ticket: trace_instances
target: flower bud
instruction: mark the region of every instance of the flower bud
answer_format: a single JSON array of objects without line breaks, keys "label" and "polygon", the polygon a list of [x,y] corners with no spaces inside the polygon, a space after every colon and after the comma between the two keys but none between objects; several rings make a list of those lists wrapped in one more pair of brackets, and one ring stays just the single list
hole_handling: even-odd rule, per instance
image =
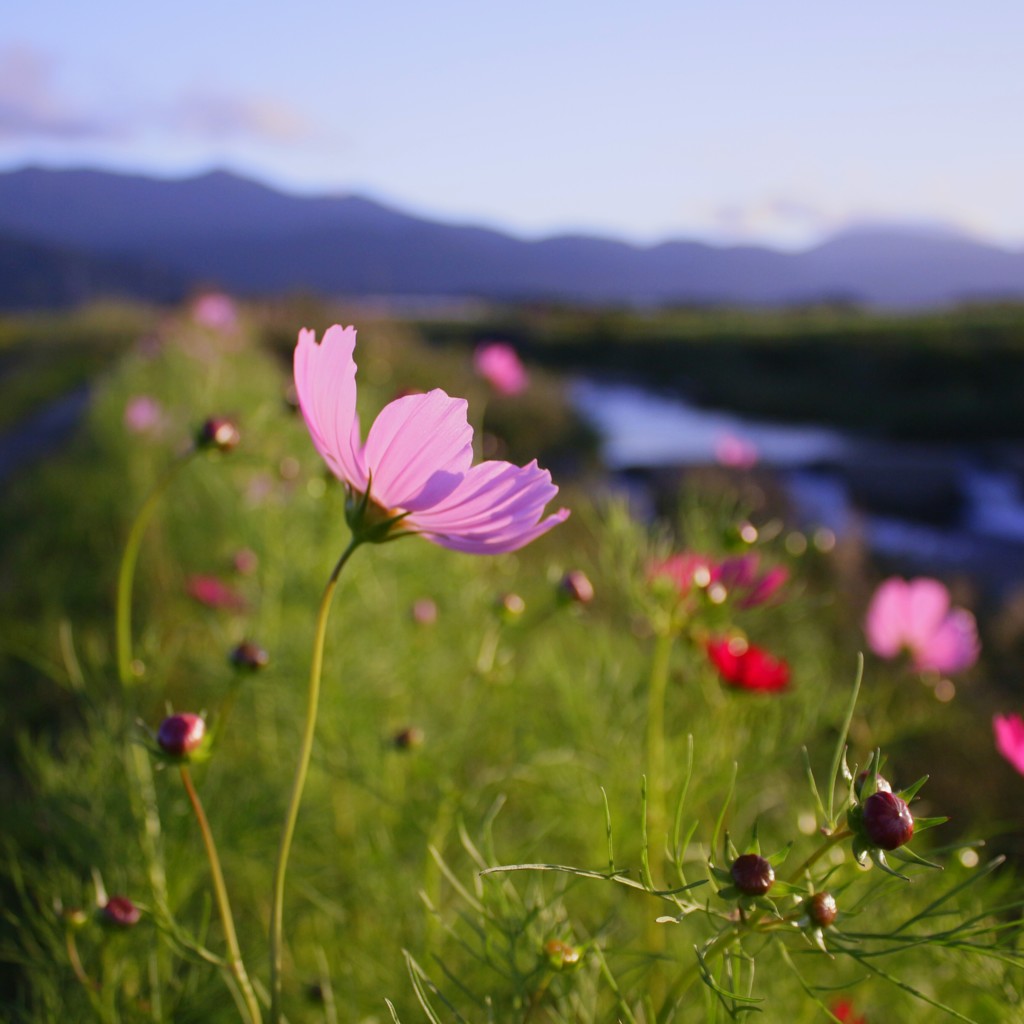
[{"label": "flower bud", "polygon": [[835,897],[830,892],[819,892],[812,896],[807,905],[808,916],[813,924],[822,928],[830,926],[834,921],[837,915],[837,907]]},{"label": "flower bud", "polygon": [[74,930],[78,930],[85,926],[88,921],[88,917],[85,911],[78,907],[74,907],[63,910],[63,918],[68,927]]},{"label": "flower bud", "polygon": [[875,846],[885,850],[894,850],[910,841],[914,831],[914,820],[907,804],[903,799],[888,791],[879,791],[866,798],[861,809],[861,830],[867,839]]},{"label": "flower bud", "polygon": [[562,971],[575,968],[581,963],[581,952],[579,948],[559,939],[551,939],[544,945],[544,955],[551,969],[557,971]]},{"label": "flower bud", "polygon": [[141,911],[127,896],[116,895],[109,898],[106,904],[101,911],[101,917],[104,922],[122,928],[128,928],[137,924],[141,916]]},{"label": "flower bud", "polygon": [[237,668],[254,672],[266,667],[269,663],[269,656],[266,650],[257,644],[250,641],[244,641],[231,650],[229,657],[230,663]]},{"label": "flower bud", "polygon": [[737,889],[745,895],[757,896],[766,894],[775,882],[775,875],[771,864],[766,858],[754,853],[740,855],[733,863],[730,870],[732,879]]},{"label": "flower bud", "polygon": [[240,434],[234,422],[229,419],[219,417],[207,419],[199,430],[196,440],[197,447],[204,449],[215,449],[219,451],[226,452],[233,450],[240,443]]},{"label": "flower bud", "polygon": [[507,593],[499,598],[496,606],[498,614],[504,621],[509,622],[516,620],[525,612],[526,606],[524,599],[519,595],[515,593]]},{"label": "flower bud", "polygon": [[564,574],[558,585],[558,592],[561,599],[568,603],[584,605],[588,604],[594,599],[594,588],[588,577],[580,570],[572,570]]},{"label": "flower bud", "polygon": [[392,738],[392,744],[395,749],[404,751],[419,748],[423,743],[425,738],[423,730],[416,726],[409,726],[398,731]]},{"label": "flower bud", "polygon": [[199,715],[188,713],[178,713],[165,718],[161,724],[157,734],[157,743],[164,752],[172,757],[183,758],[194,752],[202,743],[205,733],[205,722]]}]

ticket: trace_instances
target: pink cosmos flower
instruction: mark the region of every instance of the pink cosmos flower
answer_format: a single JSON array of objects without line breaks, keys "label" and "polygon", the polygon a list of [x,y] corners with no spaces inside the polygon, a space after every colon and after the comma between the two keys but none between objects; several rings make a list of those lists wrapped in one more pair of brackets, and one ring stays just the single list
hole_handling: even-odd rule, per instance
[{"label": "pink cosmos flower", "polygon": [[996,715],[993,719],[993,726],[997,750],[1018,772],[1024,775],[1024,722],[1020,715]]},{"label": "pink cosmos flower", "polygon": [[192,315],[195,321],[207,328],[227,334],[234,332],[238,325],[238,312],[233,300],[227,295],[220,293],[207,293],[196,300],[192,308]]},{"label": "pink cosmos flower", "polygon": [[147,395],[138,395],[129,400],[125,408],[123,420],[127,430],[137,434],[143,434],[155,430],[161,423],[163,416],[163,411],[159,401]]},{"label": "pink cosmos flower", "polygon": [[242,595],[216,577],[207,575],[196,574],[189,577],[186,586],[189,596],[203,605],[212,608],[240,611],[246,607],[246,601]]},{"label": "pink cosmos flower", "polygon": [[396,398],[381,411],[362,444],[356,405],[355,328],[333,325],[318,344],[313,330],[300,330],[294,356],[294,375],[299,404],[316,449],[354,498],[367,499],[366,519],[382,523],[400,517],[391,530],[416,532],[442,547],[477,554],[510,552],[525,545],[567,518],[570,512],[564,508],[542,519],[544,508],[558,491],[547,471],[539,468],[535,460],[522,468],[503,461],[485,461],[473,467],[472,430],[467,421],[467,403],[438,390]]},{"label": "pink cosmos flower", "polygon": [[514,348],[504,342],[483,342],[476,349],[474,355],[474,368],[477,374],[486,380],[498,393],[509,396],[521,394],[528,387],[528,376]]},{"label": "pink cosmos flower", "polygon": [[716,561],[708,556],[690,552],[675,554],[648,566],[648,580],[668,579],[679,592],[680,597],[685,597],[695,588],[719,584],[725,589],[725,596],[735,598],[737,608],[747,609],[766,603],[778,593],[788,579],[788,570],[780,565],[761,571],[759,555],[755,552]]},{"label": "pink cosmos flower", "polygon": [[758,458],[758,451],[756,446],[750,441],[732,433],[726,432],[718,436],[714,443],[714,451],[715,457],[719,464],[726,467],[741,469],[749,469],[756,465]]},{"label": "pink cosmos flower", "polygon": [[967,668],[975,663],[979,655],[979,644],[974,616],[964,608],[951,608],[949,590],[938,580],[923,577],[908,581],[894,576],[881,584],[871,599],[866,616],[865,629],[868,644],[875,653],[884,658],[894,658],[907,650],[917,670],[953,673]]}]

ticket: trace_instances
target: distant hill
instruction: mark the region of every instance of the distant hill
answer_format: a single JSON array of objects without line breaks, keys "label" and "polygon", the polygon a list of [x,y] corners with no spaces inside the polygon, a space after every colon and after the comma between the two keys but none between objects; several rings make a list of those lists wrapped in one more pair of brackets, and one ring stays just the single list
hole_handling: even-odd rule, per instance
[{"label": "distant hill", "polygon": [[[883,228],[845,233],[803,253],[786,253],[754,246],[718,247],[686,240],[641,247],[605,238],[566,235],[528,242],[491,229],[438,223],[412,216],[358,196],[304,197],[289,195],[222,171],[183,180],[165,180],[85,170],[26,169],[0,174],[0,257],[9,269],[28,263],[34,270],[0,278],[0,306],[23,306],[115,291],[147,298],[172,298],[191,287],[214,284],[246,296],[305,290],[331,295],[471,296],[492,299],[552,299],[600,304],[726,304],[774,306],[835,300],[903,308],[941,305],[971,299],[1024,298],[1024,255],[952,235]],[[47,264],[62,284],[54,286],[55,299],[46,298]]]},{"label": "distant hill", "polygon": [[99,297],[121,297],[163,303],[180,301],[191,289],[188,278],[158,265],[146,265],[126,258],[104,257],[89,253],[0,234],[0,310],[13,311],[43,308],[65,308],[74,307]]}]

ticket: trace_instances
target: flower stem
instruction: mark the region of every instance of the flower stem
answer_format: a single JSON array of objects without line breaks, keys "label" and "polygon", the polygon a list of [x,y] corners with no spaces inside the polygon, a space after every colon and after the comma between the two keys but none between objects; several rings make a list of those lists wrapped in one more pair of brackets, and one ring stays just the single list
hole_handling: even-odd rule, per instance
[{"label": "flower stem", "polygon": [[262,1016],[254,990],[244,967],[226,887],[214,839],[198,793],[195,788],[187,764],[180,765],[180,773],[202,835],[210,867],[214,891],[229,953],[230,970],[239,985],[251,1024],[261,1024]]},{"label": "flower stem", "polygon": [[826,837],[825,841],[817,848],[799,865],[788,875],[787,881],[794,882],[811,867],[829,850],[839,842],[853,835],[851,829],[840,829]]},{"label": "flower stem", "polygon": [[316,623],[308,692],[306,718],[297,767],[283,825],[274,877],[270,927],[271,1023],[278,1024],[281,1020],[281,1004],[283,941],[283,906],[286,869],[303,791],[311,757],[318,708],[327,620],[339,575],[351,555],[363,539],[354,535],[335,566],[326,585],[320,602]]},{"label": "flower stem", "polygon": [[647,755],[646,774],[648,782],[648,834],[653,837],[655,842],[665,845],[667,833],[667,819],[665,807],[665,704],[671,652],[674,638],[670,629],[657,634],[648,687],[647,735],[646,750]]},{"label": "flower stem", "polygon": [[157,482],[137,514],[132,526],[123,552],[119,570],[116,603],[116,641],[118,674],[121,685],[127,687],[133,683],[131,622],[132,612],[132,594],[136,564],[143,534],[160,498],[183,466],[196,454],[194,447],[172,463]]}]

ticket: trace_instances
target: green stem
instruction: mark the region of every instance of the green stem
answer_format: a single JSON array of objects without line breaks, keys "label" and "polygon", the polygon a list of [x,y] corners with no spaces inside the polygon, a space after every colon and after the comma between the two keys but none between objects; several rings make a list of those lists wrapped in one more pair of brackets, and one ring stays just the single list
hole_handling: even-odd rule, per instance
[{"label": "green stem", "polygon": [[334,568],[323,592],[317,616],[307,701],[306,721],[300,747],[299,758],[283,825],[274,877],[270,929],[271,1023],[278,1024],[281,1020],[281,1003],[283,943],[283,906],[286,869],[303,791],[311,757],[318,708],[327,620],[340,572],[363,538],[353,537]]},{"label": "green stem", "polygon": [[170,465],[156,484],[139,511],[133,523],[123,552],[119,571],[116,604],[116,639],[118,674],[122,686],[127,687],[133,683],[131,622],[132,610],[132,594],[136,564],[143,534],[160,498],[183,466],[195,455],[197,449],[193,448]]},{"label": "green stem", "polygon": [[842,829],[828,836],[822,844],[788,875],[787,881],[795,882],[808,870],[829,850],[839,842],[853,835],[851,829]]},{"label": "green stem", "polygon": [[668,629],[657,634],[648,686],[647,741],[647,756],[646,775],[648,782],[648,834],[663,847],[667,840],[667,819],[665,807],[665,706],[671,654],[674,638],[672,631]]},{"label": "green stem", "polygon": [[236,930],[225,883],[214,839],[198,793],[195,788],[187,764],[180,765],[181,776],[200,829],[210,867],[214,891],[229,953],[230,969],[241,990],[251,1024],[261,1024],[262,1017],[256,996],[245,969],[238,942]]}]

